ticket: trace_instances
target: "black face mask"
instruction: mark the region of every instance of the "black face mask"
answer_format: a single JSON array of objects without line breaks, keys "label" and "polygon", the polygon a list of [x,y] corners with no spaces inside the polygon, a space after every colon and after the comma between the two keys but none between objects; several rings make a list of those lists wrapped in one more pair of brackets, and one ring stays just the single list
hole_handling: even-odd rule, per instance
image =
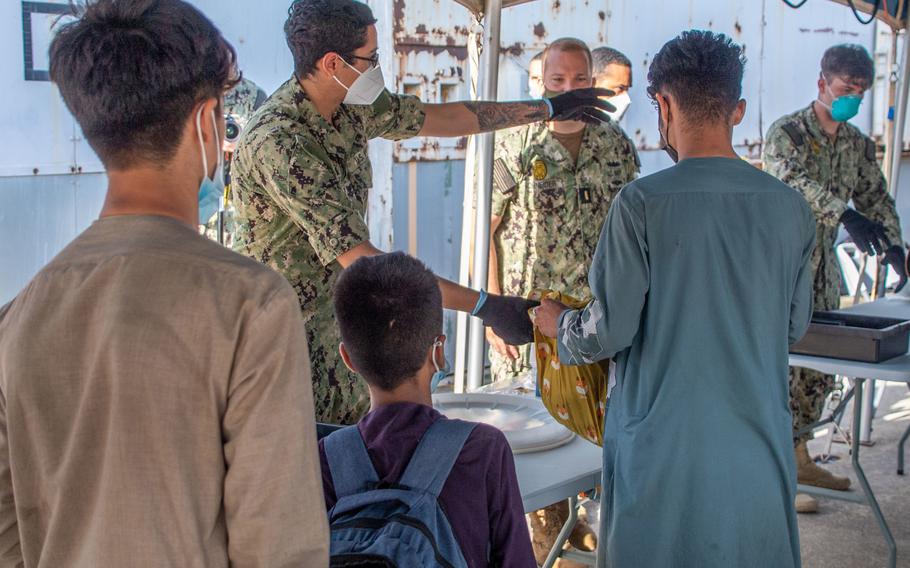
[{"label": "black face mask", "polygon": [[[660,109],[658,107],[658,124],[660,139],[660,146],[668,155],[672,159],[674,163],[678,163],[679,159],[678,153],[675,148],[669,144],[668,138],[669,136],[669,129],[668,124],[665,124],[660,113]],[[664,128],[666,125],[666,134],[664,134]]]}]

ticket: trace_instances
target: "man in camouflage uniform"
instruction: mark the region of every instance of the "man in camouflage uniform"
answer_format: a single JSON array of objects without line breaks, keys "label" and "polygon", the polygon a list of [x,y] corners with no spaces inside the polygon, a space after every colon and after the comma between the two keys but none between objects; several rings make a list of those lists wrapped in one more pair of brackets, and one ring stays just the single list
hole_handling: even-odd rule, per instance
[{"label": "man in camouflage uniform", "polygon": [[[599,124],[571,123],[540,123],[514,129],[497,141],[492,209],[490,265],[488,291],[499,294],[526,296],[534,289],[549,288],[582,299],[589,297],[588,270],[610,203],[624,185],[635,178],[639,169],[638,156],[633,144],[616,122]],[[590,52],[584,43],[569,37],[554,41],[547,49],[544,82],[549,95],[574,88],[587,87],[592,84]],[[533,354],[532,345],[519,347],[507,346],[488,328],[486,337],[491,346],[491,371],[494,380],[512,379],[529,371]]]},{"label": "man in camouflage uniform", "polygon": [[[224,95],[224,111],[225,117],[230,119],[237,124],[241,132],[245,129],[254,112],[264,103],[267,97],[265,91],[248,78],[242,77],[239,83]],[[236,141],[230,142],[226,139],[224,143],[224,151],[229,154],[234,152]]]},{"label": "man in camouflage uniform", "polygon": [[[904,258],[899,224],[893,199],[888,195],[884,179],[876,159],[875,143],[846,121],[855,114],[863,93],[871,86],[873,78],[873,62],[863,47],[855,45],[839,45],[828,49],[822,58],[818,98],[806,108],[777,120],[768,131],[763,154],[764,169],[803,194],[811,207],[817,221],[817,244],[811,261],[814,272],[814,309],[819,310],[839,309],[841,274],[835,254],[834,244],[841,222],[861,251],[885,255],[885,263],[905,276]],[[799,482],[837,490],[847,490],[850,479],[835,476],[815,464],[808,454],[806,442],[810,437],[809,433],[797,434],[801,429],[819,420],[825,398],[832,391],[834,377],[808,369],[790,368],[790,394]],[[814,502],[798,509],[809,512],[815,508]],[[855,210],[847,205],[852,199]]]},{"label": "man in camouflage uniform", "polygon": [[[225,138],[222,144],[224,155],[224,174],[226,189],[226,196],[225,209],[223,213],[223,229],[219,227],[216,217],[204,220],[206,236],[220,242],[230,247],[232,241],[233,225],[233,211],[230,205],[230,185],[232,161],[237,139],[254,113],[267,98],[266,92],[249,79],[242,77],[238,83],[224,95],[223,108],[226,124]],[[233,140],[229,140],[231,133],[230,122],[233,122],[237,130],[234,134]]]},{"label": "man in camouflage uniform", "polygon": [[[540,123],[513,129],[496,143],[492,205],[490,264],[488,290],[493,293],[525,297],[535,288],[553,289],[583,299],[591,296],[588,284],[588,270],[612,199],[626,183],[634,179],[639,169],[638,157],[633,144],[617,124],[610,122],[595,124],[580,122]],[[593,84],[591,51],[582,41],[572,38],[562,38],[551,43],[542,54],[544,96],[551,97],[572,89],[589,87]],[[487,329],[493,380],[507,380],[530,371],[534,345],[509,346],[491,330]],[[569,514],[567,503],[560,502],[529,514],[534,552],[539,564],[544,562]],[[570,535],[569,542],[580,550],[593,550],[597,539],[585,520],[581,519]],[[565,568],[577,564],[560,561]]]},{"label": "man in camouflage uniform", "polygon": [[[416,136],[461,136],[548,119],[565,120],[614,108],[599,100],[597,89],[568,93],[547,103],[540,101],[505,103],[486,102],[423,104],[415,97],[392,94],[385,90],[378,62],[375,20],[368,5],[352,0],[295,0],[284,29],[295,61],[295,73],[258,110],[238,144],[233,165],[233,190],[237,224],[235,249],[275,268],[297,289],[308,337],[318,422],[354,423],[369,409],[369,395],[364,381],[345,367],[338,353],[340,338],[332,312],[332,287],[341,271],[361,256],[382,253],[370,244],[365,214],[372,173],[367,153],[367,140],[379,136],[394,140]],[[483,295],[440,278],[445,307],[471,312],[509,336],[514,343],[527,342],[533,337],[525,299]]]}]

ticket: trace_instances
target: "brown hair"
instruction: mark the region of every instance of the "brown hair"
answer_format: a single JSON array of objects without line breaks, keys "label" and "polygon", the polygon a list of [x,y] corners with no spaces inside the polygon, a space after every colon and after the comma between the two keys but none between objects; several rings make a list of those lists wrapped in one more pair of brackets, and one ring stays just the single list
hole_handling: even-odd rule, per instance
[{"label": "brown hair", "polygon": [[552,42],[546,47],[542,53],[542,71],[545,69],[548,56],[551,51],[576,52],[581,52],[585,54],[588,62],[588,68],[589,74],[592,70],[593,62],[591,51],[585,42],[579,39],[571,37],[563,37]]}]

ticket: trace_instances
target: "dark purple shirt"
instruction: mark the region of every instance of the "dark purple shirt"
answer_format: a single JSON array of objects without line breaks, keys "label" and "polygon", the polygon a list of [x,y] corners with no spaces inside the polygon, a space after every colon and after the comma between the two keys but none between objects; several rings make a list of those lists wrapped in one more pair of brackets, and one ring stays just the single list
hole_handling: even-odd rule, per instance
[{"label": "dark purple shirt", "polygon": [[[527,568],[536,566],[531,547],[511,450],[502,432],[490,425],[478,424],[468,438],[441,492],[439,500],[469,566],[475,568],[494,566]],[[381,482],[395,483],[399,480],[422,436],[434,421],[446,418],[429,406],[412,403],[397,403],[376,409],[362,418],[357,424]],[[337,500],[322,441],[319,448],[326,507],[331,510]]]}]

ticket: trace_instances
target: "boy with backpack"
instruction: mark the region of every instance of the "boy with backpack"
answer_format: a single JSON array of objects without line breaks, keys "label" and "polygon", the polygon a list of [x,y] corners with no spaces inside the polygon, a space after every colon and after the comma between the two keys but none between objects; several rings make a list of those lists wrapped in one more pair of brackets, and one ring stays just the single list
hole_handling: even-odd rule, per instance
[{"label": "boy with backpack", "polygon": [[336,284],[334,306],[341,337],[340,353],[346,365],[369,384],[371,411],[356,424],[330,434],[319,443],[324,491],[332,531],[331,544],[332,565],[418,566],[513,567],[536,567],[530,544],[512,454],[503,434],[492,426],[448,419],[432,408],[431,393],[445,373],[442,299],[434,274],[419,261],[402,253],[360,258],[343,272]]}]

